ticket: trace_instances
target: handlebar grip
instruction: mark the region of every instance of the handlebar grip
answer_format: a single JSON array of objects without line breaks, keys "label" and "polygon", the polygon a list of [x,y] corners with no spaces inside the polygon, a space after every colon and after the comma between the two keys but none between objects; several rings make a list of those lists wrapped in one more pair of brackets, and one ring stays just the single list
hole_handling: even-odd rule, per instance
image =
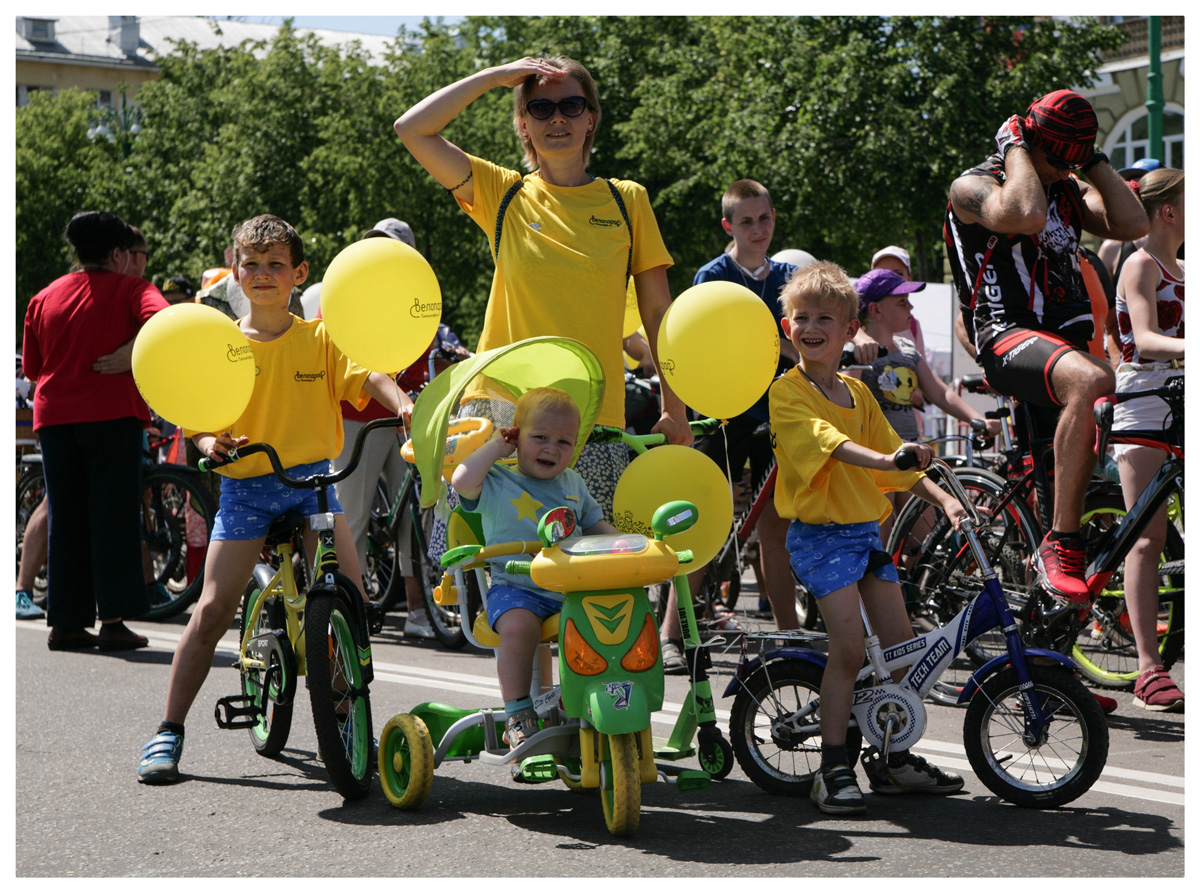
[{"label": "handlebar grip", "polygon": [[917,466],[918,462],[917,454],[913,451],[908,449],[902,449],[897,452],[894,460],[894,464],[898,470],[905,471],[909,470]]},{"label": "handlebar grip", "polygon": [[1002,407],[995,410],[985,411],[984,417],[988,419],[1004,419],[1009,418],[1011,414],[1008,407]]},{"label": "handlebar grip", "polygon": [[505,567],[505,572],[509,574],[518,575],[525,575],[527,576],[531,574],[531,561],[519,561],[515,560],[506,562]]},{"label": "handlebar grip", "polygon": [[[848,349],[843,351],[839,363],[839,368],[843,367],[856,365],[856,361],[853,349]],[[888,351],[886,347],[880,346],[878,356],[881,357],[887,355]]]},{"label": "handlebar grip", "polygon": [[693,550],[687,549],[683,549],[676,552],[676,556],[680,564],[687,564],[694,561],[694,555]]},{"label": "handlebar grip", "polygon": [[208,457],[204,457],[199,460],[198,465],[201,472],[210,472],[221,467],[231,464],[240,458],[235,448],[230,452],[225,461],[220,461],[212,459]]}]

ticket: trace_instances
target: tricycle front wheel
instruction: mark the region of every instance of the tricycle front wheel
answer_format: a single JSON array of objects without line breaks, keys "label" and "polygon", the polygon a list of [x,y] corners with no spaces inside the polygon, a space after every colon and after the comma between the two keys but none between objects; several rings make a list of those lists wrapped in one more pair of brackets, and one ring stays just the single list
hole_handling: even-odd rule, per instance
[{"label": "tricycle front wheel", "polygon": [[431,790],[434,768],[434,752],[429,731],[423,719],[411,714],[397,714],[389,720],[381,733],[378,750],[378,770],[382,788],[390,804],[399,809],[416,809],[426,800]]},{"label": "tricycle front wheel", "polygon": [[604,753],[600,768],[600,785],[605,822],[611,834],[618,837],[629,836],[636,832],[640,822],[640,805],[641,783],[636,732],[602,737]]}]

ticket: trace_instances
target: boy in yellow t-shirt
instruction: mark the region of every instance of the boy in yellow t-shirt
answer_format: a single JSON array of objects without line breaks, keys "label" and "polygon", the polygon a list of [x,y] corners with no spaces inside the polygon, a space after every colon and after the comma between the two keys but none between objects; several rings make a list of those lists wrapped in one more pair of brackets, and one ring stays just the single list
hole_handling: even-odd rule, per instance
[{"label": "boy in yellow t-shirt", "polygon": [[[240,418],[227,431],[195,433],[192,440],[203,455],[220,461],[235,447],[262,440],[276,446],[282,463],[293,478],[329,472],[330,458],[340,452],[343,436],[339,403],[342,399],[362,407],[373,397],[397,415],[409,416],[413,404],[388,376],[365,369],[346,358],[329,339],[322,322],[300,320],[288,311],[292,289],[308,277],[301,238],[288,223],[271,215],[261,215],[240,225],[234,232],[235,260],[232,274],[251,306],[237,325],[250,341],[258,371],[252,400]],[[177,781],[186,715],[209,670],[218,641],[229,628],[272,521],[293,508],[309,515],[317,510],[315,491],[286,489],[274,476],[264,455],[255,455],[219,469],[222,476],[220,503],[207,554],[203,590],[173,657],[164,720],[155,736],[142,748],[138,774],[140,783],[163,784]],[[362,578],[353,538],[333,492],[329,492],[329,507],[335,514],[335,542],[342,571],[351,581]]]},{"label": "boy in yellow t-shirt", "polygon": [[[822,763],[815,775],[810,798],[827,814],[857,814],[866,808],[845,746],[854,681],[864,662],[864,630],[860,614],[860,599],[884,648],[913,636],[895,569],[879,539],[879,522],[891,511],[885,492],[904,489],[941,506],[956,528],[966,514],[958,502],[917,472],[898,472],[894,458],[901,447],[916,452],[920,468],[928,465],[934,455],[928,445],[900,442],[865,383],[837,373],[842,349],[858,330],[858,294],[840,266],[820,261],[798,271],[781,292],[783,331],[799,353],[799,364],[775,382],[769,392],[771,438],[778,465],[775,505],[781,517],[793,519],[786,538],[793,573],[816,599],[828,633],[829,655],[820,687]],[[907,751],[890,754],[886,761],[872,747],[862,757],[872,790],[878,793],[954,793],[964,784],[960,776],[944,772]]]}]

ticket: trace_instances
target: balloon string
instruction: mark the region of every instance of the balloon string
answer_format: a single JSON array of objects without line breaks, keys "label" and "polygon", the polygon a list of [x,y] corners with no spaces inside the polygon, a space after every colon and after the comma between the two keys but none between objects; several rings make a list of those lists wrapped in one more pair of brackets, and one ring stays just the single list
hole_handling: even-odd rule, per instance
[{"label": "balloon string", "polygon": [[[734,483],[731,471],[727,432],[728,423],[724,423],[719,427],[724,444],[725,465],[727,481],[730,489],[731,505],[736,504],[735,496]],[[740,551],[735,545],[733,551],[736,571],[740,577],[743,569]],[[736,511],[734,524],[736,525]]]}]

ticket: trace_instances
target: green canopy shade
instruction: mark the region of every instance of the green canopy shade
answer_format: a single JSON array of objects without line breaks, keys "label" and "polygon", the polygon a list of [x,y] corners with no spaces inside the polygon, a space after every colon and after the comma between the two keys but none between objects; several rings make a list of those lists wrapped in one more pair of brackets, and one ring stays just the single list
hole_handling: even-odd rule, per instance
[{"label": "green canopy shade", "polygon": [[528,390],[540,387],[556,387],[568,393],[580,409],[581,423],[574,461],[583,447],[602,405],[605,383],[600,363],[588,347],[573,339],[548,336],[528,339],[478,354],[441,372],[420,394],[412,412],[412,433],[415,462],[421,477],[421,504],[428,508],[437,502],[449,418],[457,411],[464,393],[475,379],[485,373],[484,387],[490,391],[498,391],[515,400]]}]

